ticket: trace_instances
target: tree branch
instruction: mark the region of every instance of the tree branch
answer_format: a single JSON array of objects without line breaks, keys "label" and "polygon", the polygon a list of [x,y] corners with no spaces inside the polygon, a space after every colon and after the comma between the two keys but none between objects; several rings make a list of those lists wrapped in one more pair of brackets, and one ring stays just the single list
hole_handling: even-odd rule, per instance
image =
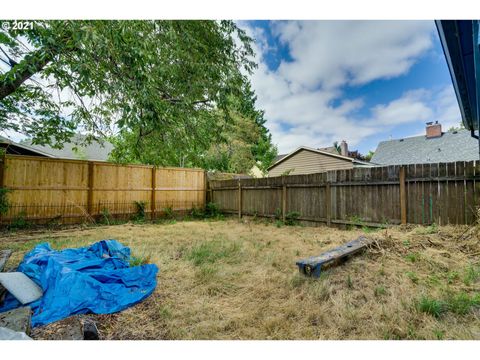
[{"label": "tree branch", "polygon": [[36,73],[42,70],[54,57],[54,51],[47,49],[39,49],[26,55],[24,59],[14,66],[7,72],[0,76],[0,101],[11,94],[27,80],[33,76]]}]

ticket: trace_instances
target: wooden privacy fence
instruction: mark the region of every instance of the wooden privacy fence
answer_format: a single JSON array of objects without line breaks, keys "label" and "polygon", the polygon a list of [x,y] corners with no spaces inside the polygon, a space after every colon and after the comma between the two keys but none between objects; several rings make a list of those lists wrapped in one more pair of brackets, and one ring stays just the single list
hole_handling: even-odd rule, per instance
[{"label": "wooden privacy fence", "polygon": [[418,224],[472,224],[475,220],[475,212],[480,200],[480,162],[464,162],[359,168],[306,175],[298,175],[256,179],[213,181],[209,183],[209,197],[223,212],[232,213],[270,217],[280,216],[284,219],[290,214],[295,212],[299,214],[299,220],[332,224],[359,224],[374,225],[407,223]]},{"label": "wooden privacy fence", "polygon": [[0,165],[0,186],[9,189],[8,198],[10,207],[7,213],[1,217],[2,222],[7,223],[20,217],[31,221],[46,221],[57,218],[63,222],[79,222],[100,216],[130,216],[138,212],[136,202],[144,202],[146,212],[151,219],[168,209],[175,211],[182,211],[194,208],[203,208],[205,204],[205,190],[206,182],[204,170],[183,168],[159,168],[141,165],[119,165],[111,163],[10,155],[5,155]]}]

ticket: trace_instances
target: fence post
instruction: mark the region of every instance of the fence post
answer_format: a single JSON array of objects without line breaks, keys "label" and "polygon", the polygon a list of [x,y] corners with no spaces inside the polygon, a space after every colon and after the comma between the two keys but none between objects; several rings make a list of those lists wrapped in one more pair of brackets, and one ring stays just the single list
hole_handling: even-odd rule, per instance
[{"label": "fence post", "polygon": [[87,205],[87,211],[90,216],[93,217],[93,200],[94,180],[94,162],[90,161],[88,163],[88,184]]},{"label": "fence post", "polygon": [[154,220],[155,218],[156,206],[156,168],[154,165],[152,168],[152,174],[151,185],[152,189],[151,198],[151,220]]},{"label": "fence post", "polygon": [[282,220],[284,223],[286,219],[287,203],[287,188],[285,184],[284,183],[284,178],[282,175],[282,185],[283,183],[282,190]]},{"label": "fence post", "polygon": [[207,170],[204,170],[204,193],[205,191],[204,198],[204,209],[206,209],[206,206],[209,201],[212,201],[210,195],[210,200],[208,194],[212,192],[209,191],[210,186],[209,186]]},{"label": "fence post", "polygon": [[[5,180],[4,179],[5,170],[6,154],[4,153],[2,157],[1,155],[0,162],[0,188],[3,188]],[[0,212],[0,223],[4,222],[3,221],[3,216]],[[5,194],[4,196],[6,197],[7,195]]]},{"label": "fence post", "polygon": [[400,196],[400,204],[401,220],[401,224],[403,225],[407,223],[407,207],[406,190],[405,167],[401,166],[399,170],[399,174]]},{"label": "fence post", "polygon": [[242,216],[242,194],[241,181],[239,178],[238,185],[238,216],[240,220]]},{"label": "fence post", "polygon": [[326,212],[327,226],[331,226],[331,186],[329,181],[326,182],[325,193],[325,200]]}]

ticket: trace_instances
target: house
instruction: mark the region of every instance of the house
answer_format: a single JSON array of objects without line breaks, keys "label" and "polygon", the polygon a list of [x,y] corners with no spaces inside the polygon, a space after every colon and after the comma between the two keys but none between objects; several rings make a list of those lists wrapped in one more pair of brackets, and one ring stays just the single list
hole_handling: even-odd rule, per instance
[{"label": "house", "polygon": [[19,142],[15,142],[3,137],[0,137],[0,147],[5,149],[6,153],[10,154],[36,156],[55,158],[100,161],[107,161],[108,157],[114,146],[110,142],[106,141],[99,142],[94,140],[89,144],[81,144],[85,139],[84,135],[76,134],[69,143],[65,143],[62,149],[56,149],[46,145],[34,145],[30,140]]},{"label": "house", "polygon": [[348,152],[347,142],[343,141],[340,145],[341,155],[334,147],[317,149],[304,146],[298,148],[291,153],[278,156],[275,163],[268,168],[268,177],[287,175],[292,175],[316,173],[334,170],[351,169],[355,167],[372,167],[373,164],[347,156]]},{"label": "house", "polygon": [[426,126],[425,135],[411,137],[380,142],[372,158],[372,162],[381,165],[399,165],[463,161],[468,161],[479,160],[478,147],[478,141],[471,137],[470,131],[466,130],[443,132],[441,124],[429,122]]},{"label": "house", "polygon": [[15,142],[7,138],[0,136],[0,147],[6,154],[19,155],[35,156],[46,157],[53,157],[52,155],[47,153],[40,150],[35,149],[25,144]]}]

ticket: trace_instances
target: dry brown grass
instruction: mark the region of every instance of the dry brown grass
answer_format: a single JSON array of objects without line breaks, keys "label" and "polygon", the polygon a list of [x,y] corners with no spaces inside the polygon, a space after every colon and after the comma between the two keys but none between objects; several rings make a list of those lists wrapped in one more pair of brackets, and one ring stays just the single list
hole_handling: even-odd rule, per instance
[{"label": "dry brown grass", "polygon": [[178,222],[173,224],[141,225],[130,224],[98,227],[80,231],[72,230],[50,239],[47,233],[27,242],[14,241],[16,236],[0,239],[0,248],[10,247],[17,250],[11,259],[13,263],[20,261],[24,252],[38,242],[49,241],[58,248],[82,246],[102,239],[115,238],[131,248],[134,255],[146,257],[159,266],[158,285],[154,294],[144,302],[117,314],[98,316],[101,336],[106,339],[438,339],[480,339],[480,313],[474,307],[462,315],[449,310],[437,317],[421,311],[416,305],[423,295],[436,300],[462,293],[472,296],[479,293],[479,283],[476,274],[480,249],[478,229],[462,227],[409,227],[384,230],[366,234],[376,241],[370,249],[340,265],[329,269],[318,279],[310,279],[299,275],[294,262],[298,259],[318,254],[363,234],[362,229],[342,230],[324,227],[281,227],[251,220],[230,220],[215,222],[203,221]]}]

